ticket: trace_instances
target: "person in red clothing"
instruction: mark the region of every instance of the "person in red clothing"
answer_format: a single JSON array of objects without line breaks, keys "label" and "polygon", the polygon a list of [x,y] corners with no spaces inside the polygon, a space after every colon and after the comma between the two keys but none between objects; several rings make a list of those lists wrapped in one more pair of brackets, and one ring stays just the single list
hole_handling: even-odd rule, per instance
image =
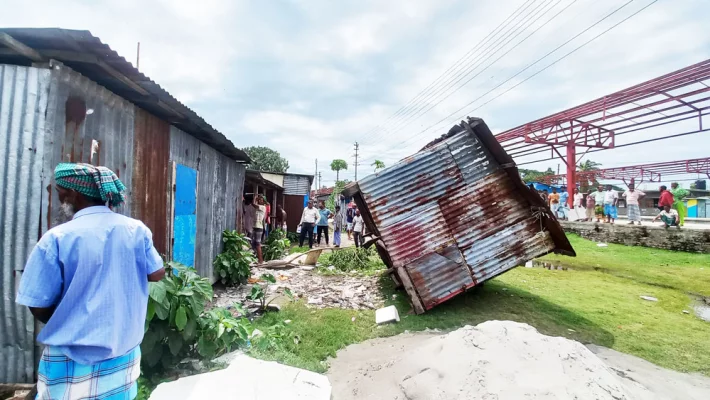
[{"label": "person in red clothing", "polygon": [[658,204],[658,209],[663,210],[666,205],[672,207],[674,202],[674,197],[671,192],[666,189],[668,188],[664,185],[660,186],[659,190],[660,192],[660,196]]}]

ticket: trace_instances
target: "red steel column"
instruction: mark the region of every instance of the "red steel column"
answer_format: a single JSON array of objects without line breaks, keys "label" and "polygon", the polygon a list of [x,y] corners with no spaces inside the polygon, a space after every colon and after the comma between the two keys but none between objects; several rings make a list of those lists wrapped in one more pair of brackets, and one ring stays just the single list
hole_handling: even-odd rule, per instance
[{"label": "red steel column", "polygon": [[568,142],[567,145],[567,180],[568,204],[571,210],[574,208],[574,189],[576,186],[576,146],[574,142]]}]

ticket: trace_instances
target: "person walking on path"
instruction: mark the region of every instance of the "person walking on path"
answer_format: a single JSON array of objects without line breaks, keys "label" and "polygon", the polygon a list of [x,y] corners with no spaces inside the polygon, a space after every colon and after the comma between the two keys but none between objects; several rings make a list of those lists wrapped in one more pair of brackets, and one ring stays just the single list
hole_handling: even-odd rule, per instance
[{"label": "person walking on path", "polygon": [[343,229],[344,225],[344,216],[339,205],[335,207],[335,212],[333,224],[334,225],[333,240],[333,245],[336,247],[340,247],[341,243],[341,233]]},{"label": "person walking on path", "polygon": [[643,191],[635,190],[634,184],[630,184],[628,190],[623,193],[623,196],[626,200],[628,210],[628,214],[629,224],[633,225],[635,221],[641,226],[641,213],[639,204],[639,200],[646,195]]},{"label": "person walking on path", "polygon": [[618,193],[613,189],[611,185],[607,185],[607,189],[604,195],[604,213],[607,219],[606,222],[607,223],[615,224],[614,223],[617,218],[617,211]]},{"label": "person walking on path", "polygon": [[668,227],[674,226],[680,230],[679,220],[679,216],[677,210],[673,209],[669,205],[665,205],[663,210],[654,218],[653,223],[660,218],[663,222],[665,228],[670,228]]},{"label": "person walking on path", "polygon": [[306,208],[304,208],[301,219],[299,223],[299,227],[301,228],[299,239],[299,246],[303,248],[304,241],[307,234],[308,237],[309,248],[313,248],[313,233],[314,227],[318,222],[320,218],[320,214],[317,209],[313,208],[313,202],[309,201]]},{"label": "person walking on path", "polygon": [[593,221],[595,215],[596,209],[595,197],[591,189],[588,192],[586,200],[586,209],[585,214],[586,218],[585,221]]},{"label": "person walking on path", "polygon": [[37,337],[44,347],[38,366],[37,399],[134,399],[138,391],[137,380],[140,374],[140,344],[143,340],[148,298],[148,283],[160,281],[165,275],[163,261],[153,245],[151,231],[140,221],[115,213],[110,209],[124,203],[125,186],[110,169],[86,164],[60,163],[54,171],[56,191],[61,205],[61,213],[71,220],[47,231],[33,249],[23,271],[16,299],[17,304],[26,305],[38,320],[46,324]]},{"label": "person walking on path", "polygon": [[353,202],[351,202],[348,206],[346,213],[346,228],[348,239],[348,240],[352,240],[353,218],[354,220],[355,214],[355,207]]},{"label": "person walking on path", "polygon": [[673,208],[674,201],[674,197],[670,191],[668,191],[666,186],[662,184],[659,188],[660,195],[658,203],[658,208],[662,211],[666,205]]},{"label": "person walking on path", "polygon": [[325,207],[325,203],[321,201],[319,205],[319,210],[320,218],[317,224],[317,242],[320,247],[322,237],[324,236],[326,245],[326,247],[329,243],[329,230],[328,219],[333,215],[332,212]]},{"label": "person walking on path", "polygon": [[360,211],[356,209],[355,214],[353,221],[353,234],[355,246],[359,248],[363,245],[364,221],[361,215],[360,216]]},{"label": "person walking on path", "polygon": [[257,203],[255,206],[255,216],[253,233],[252,238],[252,246],[257,256],[259,264],[263,264],[262,240],[266,225],[266,206],[264,205],[265,201],[263,197],[257,196]]},{"label": "person walking on path", "polygon": [[687,216],[687,209],[684,200],[690,195],[689,191],[680,187],[676,181],[671,184],[671,189],[670,191],[674,199],[673,208],[677,211],[679,219],[679,226],[684,226],[684,221]]},{"label": "person walking on path", "polygon": [[594,194],[595,204],[595,216],[598,224],[604,217],[604,209],[605,191],[604,193],[603,188],[600,184]]}]

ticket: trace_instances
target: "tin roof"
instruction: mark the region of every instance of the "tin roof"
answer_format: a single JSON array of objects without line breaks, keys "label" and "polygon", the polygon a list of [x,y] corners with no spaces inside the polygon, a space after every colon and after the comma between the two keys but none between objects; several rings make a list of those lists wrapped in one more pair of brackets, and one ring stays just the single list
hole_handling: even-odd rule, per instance
[{"label": "tin roof", "polygon": [[553,251],[569,255],[575,254],[561,227],[541,198],[523,183],[513,162],[481,119],[470,119],[454,127],[445,135],[429,144],[419,152],[402,160],[393,166],[347,186],[343,194],[353,196],[364,217],[368,230],[378,237],[388,255],[388,260],[407,290],[417,312],[423,312],[446,300],[531,259]]},{"label": "tin roof", "polygon": [[233,143],[192,110],[180,102],[155,82],[136,69],[133,65],[88,31],[53,28],[0,28],[0,63],[20,65],[29,65],[57,60],[140,107],[167,121],[171,124],[195,137],[230,158],[240,162],[247,162],[251,161],[245,152],[235,147]]}]

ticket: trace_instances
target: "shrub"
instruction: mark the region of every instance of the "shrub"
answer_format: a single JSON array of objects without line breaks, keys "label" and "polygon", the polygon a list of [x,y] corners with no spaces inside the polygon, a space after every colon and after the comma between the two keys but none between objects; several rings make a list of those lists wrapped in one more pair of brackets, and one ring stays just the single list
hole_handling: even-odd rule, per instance
[{"label": "shrub", "polygon": [[[238,348],[246,347],[249,343],[249,339],[253,331],[252,323],[244,317],[238,318],[234,317],[229,310],[222,308],[215,308],[203,314],[199,319],[199,338],[197,342],[197,350],[200,355],[210,359],[231,351]],[[238,306],[241,315],[244,316],[245,312]]]},{"label": "shrub", "polygon": [[280,229],[277,229],[269,233],[268,237],[264,245],[263,252],[264,260],[276,260],[281,258],[288,253],[290,242],[286,237],[286,232]]},{"label": "shrub", "polygon": [[[263,285],[258,284],[254,284],[250,293],[246,298],[252,301],[258,301],[260,306],[260,311],[266,311],[267,306],[276,298],[273,298],[268,301],[266,297],[268,292],[268,288],[269,284],[276,284],[276,279],[273,275],[269,274],[265,274],[260,277],[265,281]],[[285,288],[284,292],[286,296],[293,300],[293,295],[289,288]]]},{"label": "shrub", "polygon": [[257,262],[251,250],[251,244],[250,239],[236,231],[231,231],[225,230],[223,233],[223,241],[224,243],[223,252],[217,256],[213,264],[216,272],[223,284],[233,283],[240,284],[245,283],[250,276],[250,264]]},{"label": "shrub", "polygon": [[166,277],[159,282],[151,282],[149,288],[149,297],[146,318],[145,336],[141,345],[142,363],[145,369],[166,369],[174,366],[180,361],[190,354],[197,335],[197,318],[203,312],[205,303],[211,300],[214,291],[208,279],[200,277],[193,269],[176,262],[172,262],[167,265]]}]

